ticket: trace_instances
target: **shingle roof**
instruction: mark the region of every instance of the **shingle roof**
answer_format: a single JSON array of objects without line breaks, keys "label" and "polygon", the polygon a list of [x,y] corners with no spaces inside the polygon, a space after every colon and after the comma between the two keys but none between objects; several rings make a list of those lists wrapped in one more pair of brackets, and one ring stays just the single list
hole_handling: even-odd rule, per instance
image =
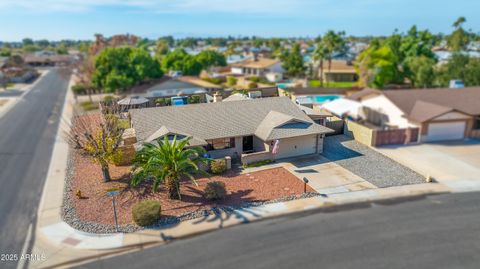
[{"label": "shingle roof", "polygon": [[256,68],[267,68],[275,64],[280,63],[280,61],[275,59],[264,58],[260,58],[256,60],[250,59],[240,62],[233,64],[232,65],[232,66],[237,67]]},{"label": "shingle roof", "polygon": [[[272,131],[266,137],[276,139],[282,137],[292,137],[316,133],[320,134],[333,131],[326,127],[316,124],[287,97],[260,98],[259,99],[225,102],[221,102],[206,104],[194,104],[183,106],[179,106],[137,109],[130,110],[133,128],[135,128],[138,141],[144,141],[160,129],[164,128],[191,135],[196,139],[203,140],[241,136],[255,135],[256,131],[265,119],[271,111],[275,111],[293,119],[295,124],[288,126],[278,126],[278,130]],[[298,127],[298,123],[303,123],[303,128]]]},{"label": "shingle roof", "polygon": [[[456,89],[443,88],[433,89],[421,89],[399,90],[380,90],[366,89],[361,91],[348,97],[348,99],[359,100],[366,96],[373,94],[382,94],[391,101],[411,119],[417,121],[422,122],[449,111],[454,110],[471,115],[480,115],[480,87],[470,87],[472,88]],[[425,105],[426,108],[420,107]],[[419,115],[424,113],[427,115]]]},{"label": "shingle roof", "polygon": [[411,111],[409,115],[409,118],[417,122],[424,122],[449,112],[453,111],[453,108],[443,106],[430,103],[419,100],[420,101],[416,101],[414,106]]}]

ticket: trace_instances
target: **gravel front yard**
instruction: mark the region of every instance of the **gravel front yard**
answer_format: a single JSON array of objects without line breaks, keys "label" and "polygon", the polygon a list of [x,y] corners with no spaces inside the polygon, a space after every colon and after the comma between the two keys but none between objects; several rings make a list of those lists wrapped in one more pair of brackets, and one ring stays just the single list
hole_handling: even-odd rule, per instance
[{"label": "gravel front yard", "polygon": [[[284,168],[275,168],[247,174],[238,174],[238,171],[230,171],[222,175],[198,179],[198,187],[188,181],[184,181],[181,185],[182,200],[168,200],[166,191],[162,186],[156,194],[151,191],[151,185],[146,184],[137,188],[129,187],[129,175],[130,167],[110,167],[112,181],[107,183],[103,182],[98,164],[93,164],[90,158],[74,153],[73,164],[75,173],[72,177],[71,188],[67,190],[67,195],[72,198],[76,214],[79,219],[88,222],[111,225],[113,221],[111,198],[106,195],[106,190],[112,188],[123,189],[117,198],[118,221],[123,225],[132,223],[131,211],[134,204],[142,200],[148,199],[161,201],[162,216],[176,217],[196,211],[219,207],[240,205],[248,203],[261,203],[284,198],[300,197],[303,193],[304,183]],[[206,200],[203,196],[203,191],[207,183],[213,181],[220,181],[225,183],[227,191],[227,196],[224,200],[213,202]],[[79,199],[74,195],[79,189],[85,199]],[[308,187],[306,192],[315,192],[312,188]]]},{"label": "gravel front yard", "polygon": [[425,183],[424,177],[410,169],[404,166],[368,147],[359,143],[352,139],[344,135],[326,137],[324,141],[324,150],[323,155],[330,160],[368,181],[380,188],[412,184]]}]

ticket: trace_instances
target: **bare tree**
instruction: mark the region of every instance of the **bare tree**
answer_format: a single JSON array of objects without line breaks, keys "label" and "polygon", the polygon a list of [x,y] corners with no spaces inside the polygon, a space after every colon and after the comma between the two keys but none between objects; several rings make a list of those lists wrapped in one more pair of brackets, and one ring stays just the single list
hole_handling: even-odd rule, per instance
[{"label": "bare tree", "polygon": [[109,163],[113,162],[121,158],[121,151],[118,149],[122,141],[122,136],[124,129],[119,127],[119,120],[116,115],[109,114],[105,115],[97,114],[84,114],[86,115],[77,116],[72,120],[73,125],[70,131],[66,135],[71,146],[80,151],[85,155],[93,158],[94,162],[100,164],[104,182],[107,182],[111,180],[109,169]]}]

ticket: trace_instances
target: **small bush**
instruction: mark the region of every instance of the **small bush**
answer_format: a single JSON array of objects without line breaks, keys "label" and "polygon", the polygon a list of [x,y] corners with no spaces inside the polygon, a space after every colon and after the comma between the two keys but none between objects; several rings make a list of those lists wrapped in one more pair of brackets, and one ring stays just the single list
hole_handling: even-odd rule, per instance
[{"label": "small bush", "polygon": [[79,95],[83,95],[87,93],[86,87],[85,86],[81,84],[77,84],[77,85],[72,86],[72,88],[71,88],[74,94]]},{"label": "small bush", "polygon": [[103,98],[105,102],[109,103],[115,100],[115,97],[111,95],[105,95],[107,96],[103,96],[105,97]]},{"label": "small bush", "polygon": [[225,198],[226,194],[227,194],[225,185],[223,182],[216,181],[212,182],[208,182],[204,190],[204,197],[209,200],[220,200],[224,198]]},{"label": "small bush", "polygon": [[248,88],[251,89],[258,88],[258,84],[254,82],[250,82],[248,85]]},{"label": "small bush", "polygon": [[157,201],[150,200],[146,200],[138,203],[133,207],[132,212],[133,219],[136,224],[140,226],[146,226],[154,224],[161,216],[161,204]]},{"label": "small bush", "polygon": [[265,160],[263,161],[254,162],[244,165],[242,165],[243,168],[256,167],[262,166],[268,164],[272,163],[274,161],[272,160]]},{"label": "small bush", "polygon": [[238,79],[234,77],[227,77],[227,85],[230,86],[235,86],[237,83]]},{"label": "small bush", "polygon": [[97,109],[99,108],[97,103],[92,102],[88,101],[84,101],[86,102],[81,102],[80,105],[84,111],[88,111]]},{"label": "small bush", "polygon": [[210,169],[213,174],[220,174],[226,171],[227,167],[226,166],[226,162],[224,159],[220,159],[218,160],[213,160],[210,165]]}]

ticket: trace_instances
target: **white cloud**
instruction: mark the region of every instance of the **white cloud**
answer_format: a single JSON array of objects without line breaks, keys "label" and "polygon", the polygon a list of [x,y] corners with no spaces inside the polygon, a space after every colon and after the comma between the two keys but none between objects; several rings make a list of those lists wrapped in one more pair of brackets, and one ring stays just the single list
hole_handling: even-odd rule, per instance
[{"label": "white cloud", "polygon": [[40,0],[0,0],[0,11],[12,11],[16,12],[20,11],[35,12],[81,12],[94,10],[100,7],[125,7],[134,8],[145,12],[168,13],[224,13],[247,14],[284,15],[299,12],[308,12],[315,3],[322,2],[326,0],[225,0]]}]

